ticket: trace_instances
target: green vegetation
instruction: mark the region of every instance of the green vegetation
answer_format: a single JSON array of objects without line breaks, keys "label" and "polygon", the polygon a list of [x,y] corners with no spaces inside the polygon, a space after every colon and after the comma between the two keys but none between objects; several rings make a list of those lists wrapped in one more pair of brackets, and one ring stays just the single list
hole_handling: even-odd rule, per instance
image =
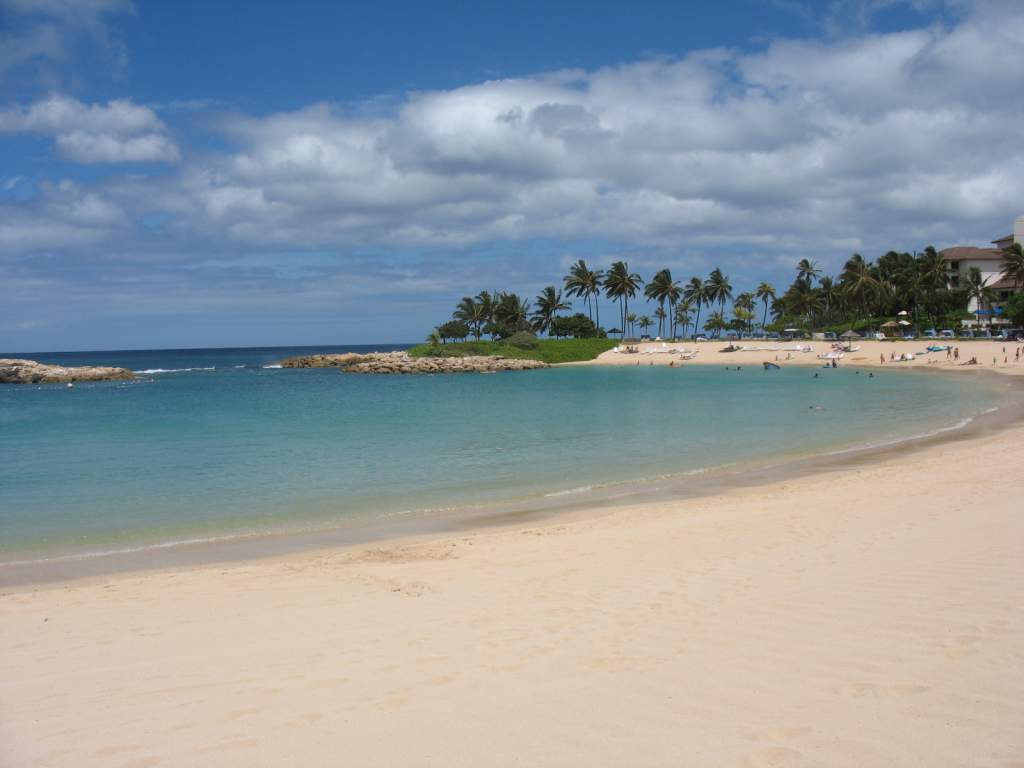
[{"label": "green vegetation", "polygon": [[470,355],[497,355],[510,358],[538,360],[550,364],[591,360],[600,354],[613,348],[617,342],[606,338],[574,339],[539,339],[532,337],[533,346],[518,346],[511,343],[516,337],[506,340],[474,340],[444,344],[423,344],[409,350],[409,354],[415,357],[424,356],[449,356],[458,357]]},{"label": "green vegetation", "polygon": [[[824,274],[815,261],[805,258],[797,262],[795,281],[782,293],[764,281],[753,290],[735,295],[728,276],[715,267],[705,280],[695,276],[683,285],[673,279],[670,269],[659,269],[647,283],[623,261],[613,262],[608,270],[591,270],[582,258],[573,264],[563,280],[564,296],[583,300],[587,314],[562,315],[573,308],[554,284],[544,287],[532,303],[513,292],[483,292],[461,298],[450,320],[437,326],[427,339],[431,354],[503,354],[557,362],[593,358],[587,350],[610,348],[611,343],[547,345],[564,337],[576,341],[602,341],[606,335],[633,336],[637,325],[645,333],[655,324],[658,336],[672,339],[705,333],[719,337],[726,331],[744,334],[795,329],[807,333],[818,331],[872,330],[897,317],[906,329],[959,328],[963,320],[974,319],[967,309],[970,300],[980,309],[980,317],[990,317],[998,311],[1020,325],[1022,298],[1006,303],[1012,293],[1004,283],[998,291],[974,268],[951,274],[944,258],[930,245],[919,254],[888,252],[873,262],[853,253],[836,277]],[[1024,252],[1018,243],[1005,250],[1000,277],[1018,291],[1024,284]],[[600,325],[600,298],[617,303],[619,327],[606,330]],[[630,302],[639,296],[655,305],[651,315],[630,311]],[[534,334],[547,334],[548,339],[533,347]],[[472,335],[474,343],[463,341]]]}]

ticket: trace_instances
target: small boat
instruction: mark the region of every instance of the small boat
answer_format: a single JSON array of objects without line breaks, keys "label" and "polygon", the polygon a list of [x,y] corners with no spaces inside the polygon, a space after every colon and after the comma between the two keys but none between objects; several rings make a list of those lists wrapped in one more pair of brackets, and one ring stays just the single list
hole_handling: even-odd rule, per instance
[{"label": "small boat", "polygon": [[763,362],[764,370],[778,370],[781,368],[778,364],[770,362]]}]

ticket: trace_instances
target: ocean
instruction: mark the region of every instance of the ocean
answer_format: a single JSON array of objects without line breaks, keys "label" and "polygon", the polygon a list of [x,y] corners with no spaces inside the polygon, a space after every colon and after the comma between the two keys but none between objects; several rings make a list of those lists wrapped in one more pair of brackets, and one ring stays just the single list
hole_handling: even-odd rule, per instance
[{"label": "ocean", "polygon": [[835,370],[789,367],[767,373],[758,363],[730,370],[715,366],[665,367],[573,367],[492,375],[360,376],[329,369],[280,369],[274,363],[296,353],[398,349],[400,346],[173,350],[17,355],[54,363],[120,365],[139,372],[135,382],[0,386],[0,565],[279,533],[327,531],[342,525],[406,518],[425,519],[463,509],[483,511],[513,502],[524,508],[583,493],[617,492],[674,477],[680,482],[705,472],[887,443],[958,426],[1001,401],[1000,384],[990,379],[883,370],[871,377],[848,364]]}]

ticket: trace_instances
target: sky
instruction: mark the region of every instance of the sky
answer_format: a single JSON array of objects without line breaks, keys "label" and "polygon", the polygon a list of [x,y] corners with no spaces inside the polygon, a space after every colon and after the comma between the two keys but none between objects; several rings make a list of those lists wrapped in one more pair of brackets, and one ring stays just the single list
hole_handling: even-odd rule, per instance
[{"label": "sky", "polygon": [[739,293],[765,280],[787,286],[799,259],[808,257],[833,274],[854,251],[872,259],[887,251],[988,243],[1024,214],[1024,3],[1019,0],[720,0],[716,2],[324,2],[92,0],[0,0],[0,352],[24,351],[416,342],[449,316],[459,297],[488,288],[535,296],[581,257],[596,268],[623,258],[645,278],[667,266],[680,281],[720,266]]}]

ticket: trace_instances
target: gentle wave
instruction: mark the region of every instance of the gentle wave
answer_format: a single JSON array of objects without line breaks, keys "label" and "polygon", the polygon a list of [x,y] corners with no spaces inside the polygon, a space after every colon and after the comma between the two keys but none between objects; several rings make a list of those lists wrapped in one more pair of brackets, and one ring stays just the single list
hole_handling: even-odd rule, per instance
[{"label": "gentle wave", "polygon": [[281,369],[283,366],[279,364],[268,364],[270,365],[265,365],[261,367],[264,369]]},{"label": "gentle wave", "polygon": [[544,497],[549,498],[559,497],[583,493],[591,491],[594,489],[594,485],[586,485],[548,493],[544,494]]},{"label": "gentle wave", "polygon": [[193,367],[189,368],[171,369],[155,368],[132,371],[136,374],[158,374],[197,371],[212,371],[217,369],[214,367]]},{"label": "gentle wave", "polygon": [[0,561],[0,568],[33,565],[56,562],[74,561],[151,551],[170,549],[181,546],[216,543],[262,536],[266,533],[257,532],[255,533],[243,533],[219,536],[173,540],[138,546],[59,555],[33,559],[5,561]]},{"label": "gentle wave", "polygon": [[[975,420],[975,416],[968,416],[954,423],[925,432],[897,438],[860,444],[824,453],[823,455],[832,456],[840,455],[867,450],[890,447],[933,437],[949,432],[965,428]],[[979,415],[986,415],[999,410],[999,408],[989,408],[979,413]]]}]

